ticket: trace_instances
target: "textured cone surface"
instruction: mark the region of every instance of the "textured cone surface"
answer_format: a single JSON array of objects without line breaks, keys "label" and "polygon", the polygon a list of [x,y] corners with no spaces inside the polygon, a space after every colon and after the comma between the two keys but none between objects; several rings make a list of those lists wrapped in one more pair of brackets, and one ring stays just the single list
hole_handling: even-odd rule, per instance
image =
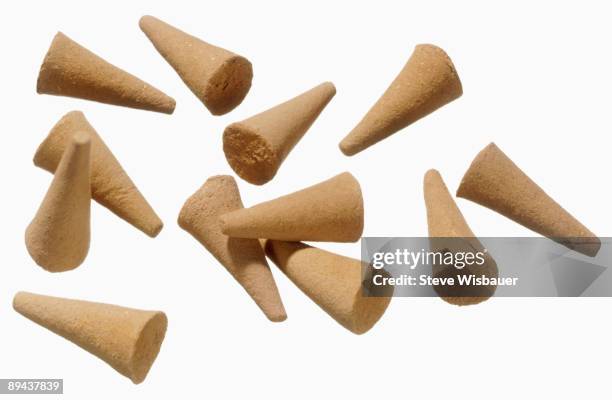
[{"label": "textured cone surface", "polygon": [[596,236],[551,198],[500,150],[495,144],[491,143],[477,155],[465,174],[457,191],[457,196],[468,199],[493,210],[542,235],[550,238],[574,250],[590,256],[596,255],[601,245],[600,241]]},{"label": "textured cone surface", "polygon": [[157,50],[175,70],[187,86],[204,104],[213,115],[221,115],[229,112],[241,103],[250,89],[253,75],[251,63],[245,58],[224,49],[211,45],[172,26],[152,16],[143,16],[139,23],[141,29],[153,44]]},{"label": "textured cone surface", "polygon": [[427,44],[417,45],[407,63],[386,91],[359,123],[340,143],[340,148],[345,155],[353,155],[367,148],[415,122],[462,95],[462,86],[454,66],[447,54],[441,49],[435,46]]},{"label": "textured cone surface", "polygon": [[171,114],[175,107],[175,101],[171,98],[152,86],[130,74],[114,66],[59,32],[56,34],[41,66],[37,83],[37,92],[41,94],[47,94],[74,97],[116,105]]},{"label": "textured cone surface", "polygon": [[274,177],[280,166],[290,152],[303,136],[335,94],[336,90],[332,83],[326,82],[296,97],[243,121],[231,124],[225,129],[223,137],[223,149],[229,164],[240,177],[251,183],[260,185],[269,181]]},{"label": "textured cone surface", "polygon": [[180,213],[178,221],[179,225],[197,239],[232,275],[243,287],[270,320],[277,322],[285,320],[287,316],[275,282],[265,257],[262,247],[258,240],[254,239],[230,238],[222,233],[218,218],[221,214],[243,208],[243,206],[235,180],[230,176],[216,176],[208,179],[202,187],[186,201]]},{"label": "textured cone surface", "polygon": [[260,238],[293,241],[320,241],[353,242],[359,239],[363,231],[363,201],[360,186],[356,179],[349,173],[345,172],[325,181],[297,192],[245,209],[238,210],[225,214],[220,217],[223,233],[233,237]]},{"label": "textured cone surface", "polygon": [[64,150],[75,132],[85,132],[89,134],[91,139],[91,187],[92,197],[98,202],[109,209],[114,213],[151,237],[156,236],[163,227],[162,222],[125,172],[117,160],[94,129],[86,119],[82,112],[74,111],[67,114],[54,126],[49,134],[39,147],[34,158],[34,164],[50,172],[55,172]]},{"label": "textured cone surface", "polygon": [[15,295],[13,302],[14,309],[27,318],[72,342],[103,360],[124,376],[128,377],[136,384],[144,380],[160,349],[167,327],[167,318],[163,312],[138,310],[113,305],[39,295],[25,292],[20,292]]},{"label": "textured cone surface", "polygon": [[390,301],[390,297],[364,297],[361,292],[362,272],[362,263],[358,260],[331,253],[302,243],[267,240],[265,244],[266,254],[293,283],[335,320],[353,333],[360,334],[367,332],[383,315]]},{"label": "textured cone surface", "polygon": [[78,132],[67,145],[49,189],[35,217],[26,230],[25,238],[27,250],[38,265],[51,272],[61,272],[76,268],[83,262],[89,250],[90,238],[90,206],[91,200],[90,177],[90,139],[88,134],[84,132]]},{"label": "textured cone surface", "polygon": [[[465,220],[438,171],[429,169],[424,178],[424,194],[427,212],[428,229],[431,251],[450,250],[473,253],[480,251],[485,252],[485,261],[484,265],[467,266],[460,270],[452,266],[433,266],[433,272],[436,277],[456,277],[461,274],[470,275],[484,275],[490,278],[498,278],[498,270],[495,262],[475,236]],[[476,304],[486,300],[495,292],[496,286],[464,286],[457,288],[434,287],[443,299],[452,304],[461,305],[467,305]]]}]

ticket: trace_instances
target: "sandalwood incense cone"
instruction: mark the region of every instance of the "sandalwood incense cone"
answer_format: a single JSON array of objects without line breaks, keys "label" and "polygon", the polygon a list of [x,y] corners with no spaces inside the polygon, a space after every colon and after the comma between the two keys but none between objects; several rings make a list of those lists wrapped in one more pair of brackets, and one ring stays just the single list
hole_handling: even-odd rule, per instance
[{"label": "sandalwood incense cone", "polygon": [[444,51],[436,46],[428,44],[417,45],[412,55],[399,74],[379,100],[373,106],[354,129],[340,142],[340,149],[346,155],[351,156],[386,138],[461,96],[462,92],[462,86],[452,61]]},{"label": "sandalwood incense cone", "polygon": [[245,58],[224,49],[214,46],[184,32],[152,16],[144,16],[140,19],[139,26],[157,50],[175,70],[183,81],[189,88],[203,103],[213,115],[221,115],[229,112],[241,103],[250,89],[253,75],[251,63]]},{"label": "sandalwood incense cone", "polygon": [[[478,251],[483,253],[484,261],[482,265],[474,264],[458,268],[454,265],[440,265],[434,264],[432,268],[434,277],[453,277],[456,282],[459,275],[473,275],[480,276],[484,275],[490,278],[498,278],[498,271],[496,263],[473,233],[456,204],[438,171],[431,169],[424,176],[424,195],[427,211],[428,227],[431,251],[440,252],[461,252],[475,255]],[[457,305],[467,305],[476,304],[486,300],[493,295],[496,289],[496,285],[481,286],[469,285],[461,286],[433,286],[437,293],[447,302]]]},{"label": "sandalwood incense cone", "polygon": [[314,122],[336,92],[335,86],[330,82],[326,82],[296,97],[243,121],[231,124],[225,129],[223,137],[223,149],[227,160],[234,171],[243,179],[253,184],[262,185],[269,181],[274,177],[285,158]]},{"label": "sandalwood incense cone", "polygon": [[364,214],[361,190],[358,182],[350,173],[346,172],[325,181],[291,194],[244,209],[237,210],[223,215],[220,218],[223,233],[232,237],[253,238],[261,238],[292,241],[318,241],[353,242],[358,240],[362,234]]},{"label": "sandalwood incense cone", "polygon": [[83,113],[79,111],[72,111],[65,115],[51,130],[47,137],[38,148],[34,157],[34,165],[53,173],[58,166],[61,156],[75,132],[87,132],[91,139],[91,192],[94,199],[117,215],[148,235],[154,237],[160,232],[163,226],[162,222],[142,195],[98,134],[86,119]]},{"label": "sandalwood incense cone", "polygon": [[59,31],[54,38],[41,66],[37,82],[37,93],[42,94],[47,94],[80,98],[110,104],[171,114],[175,107],[175,101],[171,98],[154,87],[130,74],[109,63],[72,40]]},{"label": "sandalwood incense cone", "polygon": [[345,328],[356,334],[361,334],[366,332],[374,326],[384,313],[392,297],[366,297],[362,295],[362,263],[358,260],[342,256],[297,242],[290,242],[267,240],[264,245],[267,255],[295,285],[320,307]]},{"label": "sandalwood incense cone", "polygon": [[222,233],[218,218],[221,214],[242,208],[243,206],[235,180],[230,176],[215,176],[208,179],[203,186],[186,201],[180,213],[178,220],[180,227],[187,231],[203,245],[232,275],[243,287],[270,320],[276,322],[284,321],[287,316],[276,285],[259,241],[254,239],[230,238]]},{"label": "sandalwood incense cone", "polygon": [[34,322],[61,336],[103,360],[117,371],[137,384],[143,381],[157,356],[166,332],[167,324],[166,314],[159,311],[145,311],[107,304],[76,300],[19,292],[14,297],[13,306],[16,311]]},{"label": "sandalwood incense cone", "polygon": [[548,237],[569,248],[589,256],[595,256],[599,250],[601,243],[598,238],[550,197],[499,149],[495,144],[491,143],[478,154],[465,174],[457,191],[457,196],[470,200],[489,208],[542,235]]},{"label": "sandalwood incense cone", "polygon": [[56,173],[45,197],[35,217],[26,230],[25,239],[27,250],[36,263],[43,268],[51,272],[61,272],[76,268],[83,262],[89,250],[90,238],[90,204],[91,200],[90,177],[90,136],[84,132],[78,132],[68,143],[59,163]]}]

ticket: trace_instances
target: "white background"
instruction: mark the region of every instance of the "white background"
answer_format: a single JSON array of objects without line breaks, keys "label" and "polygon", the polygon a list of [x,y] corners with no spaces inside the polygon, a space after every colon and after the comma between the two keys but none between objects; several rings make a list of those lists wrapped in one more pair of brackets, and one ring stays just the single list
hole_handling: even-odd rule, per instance
[{"label": "white background", "polygon": [[[175,223],[183,201],[211,175],[232,173],[223,156],[221,137],[224,127],[328,80],[335,82],[338,93],[287,159],[274,180],[261,188],[238,181],[246,206],[311,185],[348,169],[362,184],[366,209],[365,236],[427,235],[421,180],[427,168],[439,169],[452,192],[478,150],[493,140],[554,198],[599,236],[610,236],[610,93],[612,89],[611,23],[606,3],[520,2],[419,1],[351,3],[305,2],[163,1],[80,2],[5,2],[0,9],[2,52],[0,141],[2,180],[0,294],[0,377],[65,378],[65,398],[180,398],[306,398],[428,398],[609,397],[610,299],[493,299],[474,307],[457,308],[437,299],[395,298],[380,322],[367,334],[358,337],[340,327],[272,266],[289,318],[285,323],[272,324],[210,254]],[[35,265],[26,252],[23,234],[46,191],[52,175],[33,166],[31,159],[37,146],[61,115],[75,108],[83,111],[163,220],[166,228],[152,240],[96,203],[92,203],[92,243],[87,261],[75,271],[51,275]],[[93,356],[13,312],[11,298],[20,290],[166,311],[170,321],[166,339],[145,383],[135,385]],[[464,85],[464,97],[351,159],[342,155],[336,146],[379,96],[408,59],[416,43],[437,43],[452,57]],[[178,100],[172,116],[35,93],[37,71],[53,36],[59,30],[119,67],[153,84]],[[198,37],[246,56],[254,64],[254,84],[243,104],[226,116],[212,117],[138,29],[138,18],[150,13]],[[525,228],[466,200],[457,201],[475,233],[482,236],[531,235]],[[320,246],[358,258],[359,244],[324,244]]]}]

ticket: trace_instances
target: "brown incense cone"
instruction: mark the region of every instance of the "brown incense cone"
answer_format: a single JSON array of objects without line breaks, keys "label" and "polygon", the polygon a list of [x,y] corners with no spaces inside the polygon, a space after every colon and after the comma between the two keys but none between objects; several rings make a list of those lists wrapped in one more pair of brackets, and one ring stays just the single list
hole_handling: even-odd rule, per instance
[{"label": "brown incense cone", "polygon": [[362,263],[358,260],[342,256],[297,242],[287,242],[271,240],[267,240],[264,245],[266,254],[293,283],[335,320],[347,329],[356,334],[362,334],[371,329],[384,313],[390,301],[391,297],[366,297],[362,295]]},{"label": "brown incense cone", "polygon": [[38,265],[51,272],[61,272],[76,268],[83,262],[89,250],[90,238],[90,204],[91,200],[90,177],[90,136],[84,132],[77,132],[67,144],[58,166],[56,173],[45,197],[35,217],[26,230],[25,237],[26,246],[30,255]]},{"label": "brown incense cone", "polygon": [[[474,235],[452,197],[438,171],[431,169],[424,176],[424,194],[427,212],[428,227],[431,251],[442,252],[462,252],[470,254],[483,253],[485,262],[481,265],[476,264],[463,266],[459,268],[455,265],[444,265],[434,264],[432,268],[434,277],[454,277],[456,282],[458,275],[473,275],[480,276],[484,275],[489,278],[498,278],[498,270],[495,262]],[[493,295],[496,289],[496,285],[480,286],[435,286],[434,288],[446,302],[457,305],[467,305],[476,304],[486,300]]]},{"label": "brown incense cone", "polygon": [[340,149],[346,155],[351,156],[386,138],[461,96],[462,92],[462,86],[452,61],[444,51],[436,46],[428,44],[417,45],[412,55],[402,70],[379,100],[374,105],[360,122],[340,143]]},{"label": "brown incense cone", "polygon": [[574,250],[589,256],[595,256],[599,250],[601,243],[598,238],[550,197],[501,151],[495,144],[491,143],[478,154],[465,174],[457,191],[457,196],[468,199],[493,210],[544,236],[548,237]]},{"label": "brown incense cone", "polygon": [[223,150],[230,165],[239,176],[250,183],[260,185],[264,184],[272,179],[289,153],[310,127],[337,91],[331,81],[320,85],[294,98],[243,121],[231,124],[225,129],[223,137]]},{"label": "brown incense cone", "polygon": [[244,209],[237,210],[223,215],[220,218],[223,233],[232,237],[253,238],[261,238],[292,241],[316,241],[353,242],[358,240],[362,234],[364,214],[361,190],[358,182],[350,173],[345,172],[323,182],[291,194]]},{"label": "brown incense cone", "polygon": [[145,82],[109,63],[72,40],[59,31],[54,38],[40,69],[37,84],[37,93],[42,94],[48,94],[80,98],[110,104],[171,114],[175,107],[175,100]]},{"label": "brown incense cone", "polygon": [[144,16],[140,19],[139,26],[149,39],[157,50],[176,71],[180,77],[189,88],[204,104],[213,115],[221,115],[229,112],[241,103],[250,89],[253,75],[251,63],[245,58],[224,49],[214,46],[184,32],[152,16]]},{"label": "brown incense cone", "polygon": [[50,172],[55,172],[65,148],[66,148],[75,132],[87,132],[91,139],[91,192],[94,199],[117,215],[153,238],[159,233],[163,226],[162,222],[125,172],[117,160],[97,133],[80,111],[72,111],[65,115],[52,129],[47,137],[38,148],[34,157],[34,164]]},{"label": "brown incense cone", "polygon": [[188,232],[202,244],[232,275],[243,287],[270,320],[276,322],[284,321],[287,317],[275,282],[268,265],[260,243],[255,239],[230,238],[222,233],[218,217],[222,214],[242,208],[243,206],[235,180],[230,176],[215,176],[208,179],[203,186],[186,201],[179,215],[178,222],[181,227]]},{"label": "brown incense cone", "polygon": [[14,309],[27,318],[72,342],[103,360],[120,373],[129,378],[136,384],[143,381],[159,352],[167,327],[167,319],[165,313],[158,311],[144,311],[107,304],[60,298],[23,292],[15,294],[13,302]]}]

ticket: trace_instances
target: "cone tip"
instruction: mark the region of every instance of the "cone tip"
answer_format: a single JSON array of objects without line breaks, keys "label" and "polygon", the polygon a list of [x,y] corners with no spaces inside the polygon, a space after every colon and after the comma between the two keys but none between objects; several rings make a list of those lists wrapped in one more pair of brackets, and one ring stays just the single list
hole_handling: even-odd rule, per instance
[{"label": "cone tip", "polygon": [[14,296],[12,304],[14,310],[18,312],[20,312],[21,308],[21,304],[24,302],[26,298],[32,295],[31,293],[23,291],[18,291]]},{"label": "cone tip", "polygon": [[142,30],[146,29],[147,25],[160,21],[158,19],[150,15],[143,15],[139,20],[139,26]]},{"label": "cone tip", "polygon": [[87,132],[83,131],[79,131],[74,134],[73,138],[73,142],[76,147],[84,147],[90,144],[91,140],[90,136]]},{"label": "cone tip", "polygon": [[52,127],[50,131],[45,138],[38,147],[34,155],[33,160],[34,165],[41,168],[46,169],[50,168],[46,164],[46,158],[49,142],[52,141],[53,136],[55,136],[56,128],[62,125],[66,120],[79,118],[85,120],[85,117],[82,111],[74,110],[69,112],[62,116],[58,122]]},{"label": "cone tip", "polygon": [[424,195],[427,202],[428,194],[429,192],[436,183],[443,182],[442,177],[438,170],[434,169],[429,169],[425,174],[423,180],[423,187]]},{"label": "cone tip", "polygon": [[171,115],[175,111],[176,105],[176,100],[171,97],[162,93],[164,97],[159,107],[159,111],[166,114]]},{"label": "cone tip", "polygon": [[319,85],[323,88],[327,91],[328,91],[331,97],[333,97],[337,92],[337,90],[334,84],[331,81],[327,81]]},{"label": "cone tip", "polygon": [[353,142],[350,138],[351,134],[350,133],[340,142],[339,147],[342,153],[347,156],[352,156],[356,154],[360,151],[358,147]]},{"label": "cone tip", "polygon": [[157,219],[150,228],[148,228],[145,232],[146,234],[152,238],[156,238],[163,228],[164,224],[161,220]]},{"label": "cone tip", "polygon": [[558,242],[575,251],[590,257],[595,257],[598,253],[601,247],[601,240],[592,232],[587,229],[583,236],[579,237],[565,238],[551,238]]},{"label": "cone tip", "polygon": [[283,305],[280,303],[279,305],[274,307],[274,309],[270,310],[266,310],[265,313],[266,317],[272,322],[282,322],[286,320],[287,319],[287,315]]},{"label": "cone tip", "polygon": [[233,214],[240,211],[241,210],[235,210],[237,211],[232,211],[228,213],[220,215],[218,218],[218,221],[221,228],[221,232],[225,235],[230,236],[231,228],[231,224],[232,214]]},{"label": "cone tip", "polygon": [[352,156],[368,148],[379,141],[378,139],[373,141],[369,138],[370,134],[368,132],[368,126],[361,121],[342,139],[339,145],[340,150],[347,156]]},{"label": "cone tip", "polygon": [[429,180],[434,178],[438,178],[442,176],[441,175],[437,169],[432,168],[428,170],[427,170],[424,176],[425,181],[426,180]]}]

